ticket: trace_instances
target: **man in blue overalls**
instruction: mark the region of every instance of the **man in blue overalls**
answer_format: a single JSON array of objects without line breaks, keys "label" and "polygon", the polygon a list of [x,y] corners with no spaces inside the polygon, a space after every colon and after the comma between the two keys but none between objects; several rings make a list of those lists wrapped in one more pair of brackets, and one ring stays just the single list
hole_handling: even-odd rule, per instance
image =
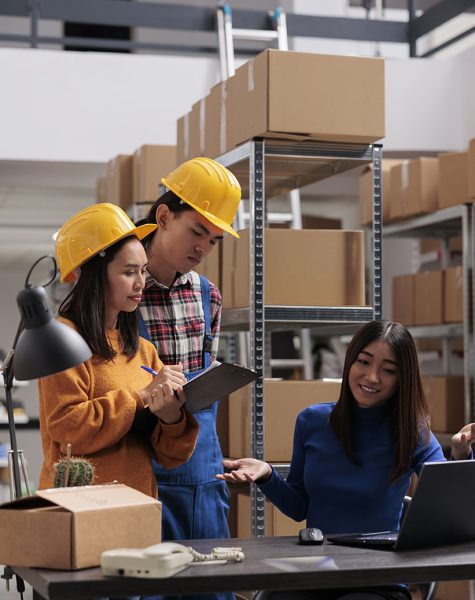
[{"label": "man in blue overalls", "polygon": [[[158,224],[158,229],[146,242],[148,261],[148,276],[141,303],[143,334],[154,343],[162,361],[184,371],[188,380],[207,368],[216,357],[221,313],[221,294],[214,284],[192,271],[223,237],[225,232],[239,238],[231,226],[237,210],[241,195],[240,185],[234,175],[219,163],[207,158],[195,158],[182,164],[161,181],[168,189],[151,208],[146,221]],[[158,483],[158,495],[163,504],[163,540],[170,540],[229,537],[227,518],[229,507],[228,492],[224,482],[216,480],[215,475],[222,472],[222,454],[216,431],[217,401],[211,408],[195,413],[200,429],[195,452],[189,461],[180,467],[168,470],[155,463],[154,468]],[[232,598],[232,594],[200,595],[199,598]]]}]

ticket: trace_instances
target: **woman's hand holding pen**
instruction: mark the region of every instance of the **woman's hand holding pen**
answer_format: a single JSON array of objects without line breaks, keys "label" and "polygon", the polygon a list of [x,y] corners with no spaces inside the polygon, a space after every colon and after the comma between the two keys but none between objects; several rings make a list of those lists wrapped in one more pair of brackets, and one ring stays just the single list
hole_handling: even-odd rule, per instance
[{"label": "woman's hand holding pen", "polygon": [[[183,367],[180,363],[179,365],[164,365],[154,377],[150,384],[140,391],[141,396],[145,404],[147,404],[151,412],[166,423],[174,423],[179,421],[182,415],[181,408],[185,401],[185,397],[182,386],[186,383],[186,379],[183,373]],[[151,371],[148,367],[146,370]]]}]

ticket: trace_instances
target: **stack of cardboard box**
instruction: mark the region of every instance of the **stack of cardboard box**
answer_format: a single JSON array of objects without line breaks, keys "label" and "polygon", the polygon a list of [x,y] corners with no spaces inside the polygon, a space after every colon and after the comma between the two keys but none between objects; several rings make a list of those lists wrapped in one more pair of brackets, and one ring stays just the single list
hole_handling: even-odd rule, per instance
[{"label": "stack of cardboard box", "polygon": [[216,85],[207,96],[194,104],[190,112],[177,121],[177,162],[202,155],[213,158],[254,137],[274,137],[301,140],[310,139],[356,143],[371,143],[384,137],[385,119],[384,84],[384,61],[380,59],[273,50],[268,49],[247,62],[237,70],[234,76]]},{"label": "stack of cardboard box", "polygon": [[127,209],[133,204],[152,204],[159,195],[159,187],[161,183],[161,178],[165,176],[176,167],[176,146],[156,145],[143,145],[131,155],[119,154],[107,163],[106,177],[97,180],[96,191],[96,202],[110,202],[118,205],[122,208]]}]

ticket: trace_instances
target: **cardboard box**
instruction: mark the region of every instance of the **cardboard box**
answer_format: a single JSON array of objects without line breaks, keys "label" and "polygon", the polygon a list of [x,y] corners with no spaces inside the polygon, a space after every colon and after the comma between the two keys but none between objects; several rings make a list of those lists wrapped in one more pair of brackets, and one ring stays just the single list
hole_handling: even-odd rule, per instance
[{"label": "cardboard box", "polygon": [[96,202],[99,203],[103,203],[108,201],[107,198],[107,176],[99,178],[96,181]]},{"label": "cardboard box", "polygon": [[[364,235],[363,231],[266,229],[264,234],[265,244],[264,293],[265,303],[269,305],[335,306],[365,306],[364,251]],[[222,284],[223,304],[225,308],[249,307],[250,291],[250,251],[249,230],[239,231],[240,239],[225,237],[223,245],[223,267]]]},{"label": "cardboard box", "polygon": [[[265,513],[265,536],[297,536],[300,529],[306,527],[306,521],[297,522],[285,515],[274,506],[271,502],[266,500],[264,509]],[[251,500],[249,494],[239,493],[237,496],[237,537],[247,538],[252,537],[251,514]]]},{"label": "cardboard box", "polygon": [[423,157],[409,161],[408,172],[408,182],[407,187],[406,202],[403,208],[403,217],[407,218],[422,214],[430,213],[438,210],[439,162],[437,158]]},{"label": "cardboard box", "polygon": [[240,67],[229,80],[226,104],[227,150],[256,136],[363,143],[370,143],[382,138],[385,133],[384,60],[377,58],[367,58],[267,49]]},{"label": "cardboard box", "polygon": [[[298,414],[305,408],[314,404],[326,402],[333,402],[338,400],[341,386],[340,382],[331,382],[319,380],[309,381],[300,381],[264,379],[264,460],[275,462],[289,462],[292,454],[294,425]],[[251,456],[251,388],[247,386],[229,396],[229,452],[231,457],[236,458]]]},{"label": "cardboard box", "polygon": [[444,322],[449,323],[458,323],[463,322],[464,318],[463,301],[463,294],[464,290],[463,279],[463,270],[462,266],[456,266],[446,269],[444,272]]},{"label": "cardboard box", "polygon": [[178,165],[187,160],[191,158],[190,153],[190,113],[186,114],[177,120],[177,135],[176,158],[176,164]]},{"label": "cardboard box", "polygon": [[461,376],[424,376],[422,379],[424,392],[429,404],[431,423],[431,430],[435,432],[455,433],[461,429],[465,424],[464,395],[464,378]]},{"label": "cardboard box", "polygon": [[118,155],[107,163],[107,172],[106,176],[107,180],[106,186],[107,190],[107,201],[116,204],[122,208],[126,208],[132,204],[133,200],[133,159],[132,155]]},{"label": "cardboard box", "polygon": [[159,195],[159,187],[161,183],[161,178],[167,176],[176,166],[176,146],[156,145],[142,145],[133,155],[133,203],[155,202]]},{"label": "cardboard box", "polygon": [[228,146],[227,135],[228,131],[227,122],[228,117],[227,112],[228,80],[227,80],[216,85],[211,89],[210,93],[205,99],[205,124],[204,145],[205,156],[214,158],[224,153],[229,149]]},{"label": "cardboard box", "polygon": [[202,99],[193,104],[189,119],[189,133],[190,137],[189,146],[189,158],[192,158],[205,155],[205,99]]},{"label": "cardboard box", "polygon": [[471,598],[470,587],[471,589],[470,581],[444,581],[438,583],[436,594],[436,600],[470,600]]},{"label": "cardboard box", "polygon": [[443,271],[423,271],[415,274],[415,325],[422,325],[439,324],[443,322]]},{"label": "cardboard box", "polygon": [[[359,200],[360,222],[362,226],[367,226],[372,224],[373,218],[373,169],[372,165],[367,165],[359,179]],[[383,160],[381,169],[382,173],[382,215],[383,223],[389,223],[392,200],[391,195],[392,191],[391,184],[391,169],[396,165],[400,164],[401,160],[392,159],[387,160]]]},{"label": "cardboard box", "polygon": [[[426,238],[419,241],[419,252],[422,254],[432,252],[437,252],[440,254],[442,251],[442,242],[440,239]],[[452,236],[449,240],[448,246],[451,253],[458,254],[462,253],[463,247],[463,243],[462,236]]]},{"label": "cardboard box", "polygon": [[470,199],[475,199],[475,138],[470,141],[469,145],[468,156],[468,191]]},{"label": "cardboard box", "polygon": [[408,274],[399,276],[393,278],[392,283],[392,298],[393,320],[407,326],[415,324],[415,274]]},{"label": "cardboard box", "polygon": [[396,221],[405,218],[405,209],[407,202],[409,175],[409,161],[404,159],[400,164],[396,165],[391,169],[390,182],[390,195],[391,199],[389,211],[391,221]]},{"label": "cardboard box", "polygon": [[121,547],[146,547],[160,542],[162,510],[160,502],[123,484],[104,485],[40,490],[33,496],[27,497],[0,505],[0,564],[59,569],[78,569],[100,565],[100,554],[106,550]]},{"label": "cardboard box", "polygon": [[461,152],[459,153],[451,153],[439,155],[439,208],[444,208],[465,203],[470,201],[468,185],[469,177],[469,165],[468,152]]}]

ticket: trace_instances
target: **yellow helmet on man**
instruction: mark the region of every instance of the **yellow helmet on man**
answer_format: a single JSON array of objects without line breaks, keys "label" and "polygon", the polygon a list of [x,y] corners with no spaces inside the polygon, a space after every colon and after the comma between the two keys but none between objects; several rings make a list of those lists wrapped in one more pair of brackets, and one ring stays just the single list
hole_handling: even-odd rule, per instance
[{"label": "yellow helmet on man", "polygon": [[147,224],[136,227],[124,211],[118,206],[111,203],[99,203],[85,208],[74,215],[61,226],[56,238],[56,254],[60,275],[61,282],[73,282],[78,278],[77,269],[91,258],[123,238],[134,235],[140,240],[157,229],[157,225]]},{"label": "yellow helmet on man", "polygon": [[197,157],[184,162],[162,179],[162,183],[177,196],[197,211],[218,228],[238,238],[240,237],[234,230],[231,225],[235,217],[241,197],[241,189],[238,181],[234,174],[221,164],[211,159],[203,157]]}]

